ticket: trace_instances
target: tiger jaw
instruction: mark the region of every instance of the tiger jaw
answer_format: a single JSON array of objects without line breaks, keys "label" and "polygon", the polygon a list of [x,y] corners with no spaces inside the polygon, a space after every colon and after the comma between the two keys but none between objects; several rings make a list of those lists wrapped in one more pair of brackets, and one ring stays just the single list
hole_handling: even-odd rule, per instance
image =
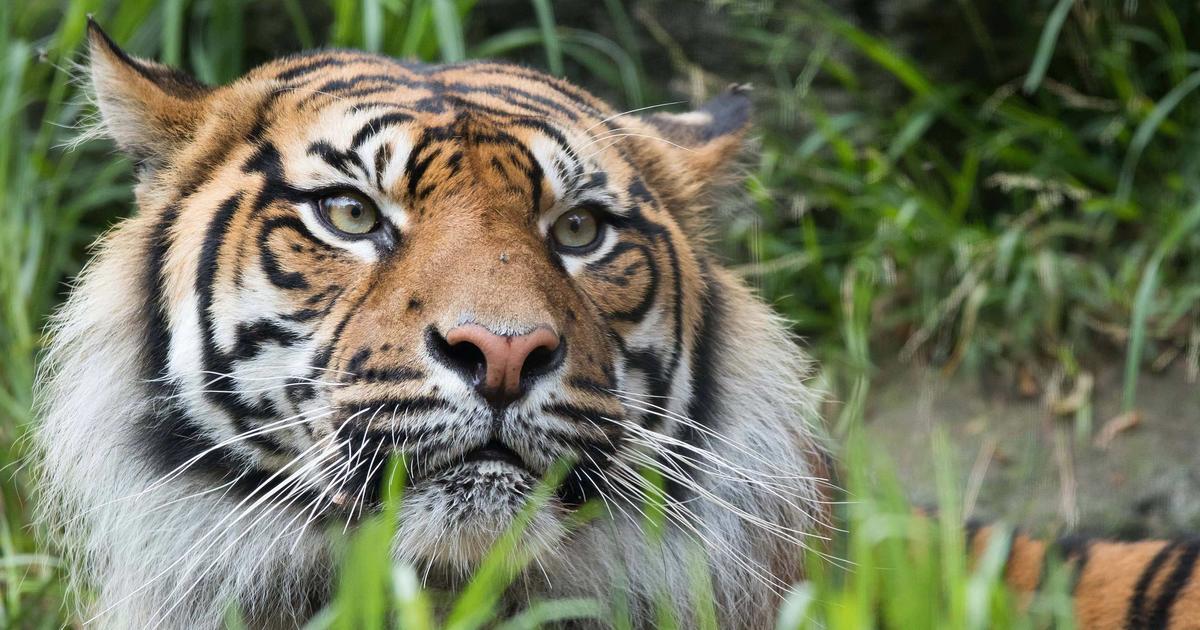
[{"label": "tiger jaw", "polygon": [[377,415],[389,417],[386,423],[355,425],[352,418],[333,421],[334,430],[316,442],[337,445],[323,449],[313,483],[338,519],[356,520],[379,508],[382,488],[393,481],[385,478],[389,456],[402,455],[406,472],[405,502],[423,505],[425,509],[452,513],[458,522],[495,522],[501,531],[555,467],[574,464],[554,492],[554,501],[565,510],[583,503],[594,490],[581,483],[603,473],[615,443],[620,443],[619,433],[609,435],[564,423],[562,419],[520,407],[503,411],[478,409],[392,420],[386,410]]},{"label": "tiger jaw", "polygon": [[541,476],[529,469],[515,452],[501,444],[493,442],[464,454],[462,459],[416,477],[406,491],[398,519],[394,543],[397,555],[402,559],[468,571],[477,566],[505,533],[512,531],[519,515],[526,509],[535,509],[530,529],[520,533],[526,548],[535,554],[561,538],[566,532],[563,520],[569,510],[559,498],[552,497],[542,504],[531,503]]},{"label": "tiger jaw", "polygon": [[520,536],[522,550],[536,556],[561,541],[568,531],[564,521],[570,510],[555,498],[537,506],[525,528],[514,530],[519,517],[528,507],[537,478],[508,464],[494,461],[457,464],[424,483],[410,488],[406,494],[399,513],[393,544],[394,555],[402,561],[427,566],[436,566],[466,573],[475,569],[506,533],[513,532]]}]

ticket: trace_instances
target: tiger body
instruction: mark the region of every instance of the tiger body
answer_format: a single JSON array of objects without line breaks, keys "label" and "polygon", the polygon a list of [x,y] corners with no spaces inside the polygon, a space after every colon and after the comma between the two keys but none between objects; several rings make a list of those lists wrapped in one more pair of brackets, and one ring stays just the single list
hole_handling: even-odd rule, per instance
[{"label": "tiger body", "polygon": [[[685,619],[692,615],[696,557],[702,557],[721,627],[767,628],[786,588],[802,579],[802,550],[822,546],[831,533],[831,465],[804,356],[780,319],[707,251],[704,216],[716,187],[731,174],[749,122],[749,96],[734,88],[692,113],[624,114],[566,82],[519,66],[485,62],[430,66],[350,51],[321,51],[268,62],[230,85],[211,88],[158,64],[129,57],[91,23],[90,76],[106,134],[138,162],[137,212],[106,235],[54,320],[40,384],[41,514],[69,555],[80,590],[95,593],[80,616],[103,627],[216,628],[235,605],[254,627],[297,627],[328,601],[335,578],[335,537],[376,510],[383,465],[392,452],[404,453],[409,478],[390,554],[415,567],[428,586],[452,591],[466,581],[548,471],[567,461],[565,478],[533,516],[519,543],[532,559],[510,589],[512,609],[536,598],[624,596],[636,625],[650,627],[663,597]],[[1193,604],[1165,594],[1195,557],[1194,547],[1173,548],[1146,586],[1148,618],[1194,628]],[[1136,580],[1108,578],[1097,546],[1078,585],[1077,612],[1101,626],[1120,616],[1112,599],[1137,589]],[[1047,556],[1041,542],[1017,537],[1010,556],[1009,582],[1024,589]],[[666,526],[648,534],[642,505],[662,504]],[[580,524],[571,517],[589,499],[602,504],[601,517]],[[644,468],[663,478],[662,486],[648,482]]]},{"label": "tiger body", "polygon": [[[1018,533],[1009,538],[1004,577],[1010,588],[1026,599],[1044,588],[1047,575],[1053,566],[1063,566],[1069,575],[1068,591],[1074,600],[1074,614],[1077,627],[1092,630],[1192,630],[1200,628],[1200,579],[1195,576],[1200,555],[1200,539],[1123,541],[1073,535],[1049,542]],[[997,532],[995,526],[968,527],[967,548],[973,558],[982,557]]]}]

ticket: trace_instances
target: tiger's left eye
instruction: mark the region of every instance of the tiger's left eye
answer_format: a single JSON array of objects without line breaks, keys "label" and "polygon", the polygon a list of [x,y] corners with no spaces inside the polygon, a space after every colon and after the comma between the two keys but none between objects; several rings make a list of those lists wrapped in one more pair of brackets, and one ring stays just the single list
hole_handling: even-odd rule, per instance
[{"label": "tiger's left eye", "polygon": [[378,225],[378,213],[373,203],[364,196],[352,193],[338,193],[328,197],[322,198],[319,203],[320,211],[334,228],[348,235],[364,235],[374,230]]},{"label": "tiger's left eye", "polygon": [[551,229],[551,233],[554,240],[559,247],[566,250],[580,250],[589,248],[598,242],[601,231],[601,224],[594,212],[584,208],[576,208],[565,213],[556,220]]}]

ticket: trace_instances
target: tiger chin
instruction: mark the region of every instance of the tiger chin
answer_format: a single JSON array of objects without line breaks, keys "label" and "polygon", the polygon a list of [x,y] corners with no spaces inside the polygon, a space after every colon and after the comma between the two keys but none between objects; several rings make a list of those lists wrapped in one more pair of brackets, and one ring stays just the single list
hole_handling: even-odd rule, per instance
[{"label": "tiger chin", "polygon": [[[719,187],[732,181],[750,119],[750,96],[737,86],[690,113],[622,113],[566,81],[522,67],[485,61],[431,66],[352,51],[326,50],[277,59],[224,86],[207,86],[174,69],[128,55],[90,22],[88,74],[103,131],[136,164],[136,211],[104,236],[51,325],[39,385],[40,516],[75,570],[82,620],[113,628],[215,628],[233,606],[255,627],[297,627],[330,598],[340,539],[380,509],[379,489],[389,460],[401,454],[408,482],[389,554],[411,565],[431,588],[455,591],[516,519],[545,480],[561,473],[522,531],[518,546],[530,560],[506,596],[511,610],[537,599],[584,596],[607,602],[619,590],[636,624],[648,628],[663,598],[688,619],[697,558],[708,573],[722,627],[768,628],[785,589],[802,577],[803,547],[821,547],[829,529],[827,452],[818,433],[815,393],[804,384],[809,365],[780,320],[708,251],[705,224]],[[646,502],[662,505],[664,531],[646,533]],[[584,505],[599,506],[591,519],[578,518]]]}]

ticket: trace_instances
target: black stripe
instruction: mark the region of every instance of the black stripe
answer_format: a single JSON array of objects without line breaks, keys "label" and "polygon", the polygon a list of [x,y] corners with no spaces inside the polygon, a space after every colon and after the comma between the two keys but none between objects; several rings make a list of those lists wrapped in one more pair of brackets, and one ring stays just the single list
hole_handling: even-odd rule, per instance
[{"label": "black stripe", "polygon": [[1182,550],[1179,555],[1174,568],[1164,583],[1161,592],[1155,601],[1147,621],[1146,628],[1168,628],[1172,608],[1180,593],[1188,584],[1194,571],[1197,558],[1200,554],[1200,541],[1192,540],[1182,543]]},{"label": "black stripe", "polygon": [[615,262],[618,257],[635,250],[641,253],[642,258],[634,262],[644,262],[649,275],[647,287],[640,301],[629,309],[605,312],[607,318],[630,322],[641,322],[651,309],[658,294],[660,274],[652,253],[648,247],[642,244],[622,240],[600,259],[589,263],[586,267],[588,271],[604,281],[626,287],[629,283],[628,272],[614,273],[604,268]]},{"label": "black stripe", "polygon": [[[186,474],[206,477],[212,486],[233,481],[230,493],[241,496],[264,496],[280,484],[287,482],[289,476],[281,474],[272,477],[272,473],[261,469],[245,467],[244,459],[227,447],[220,447],[187,417],[183,409],[177,405],[170,406],[144,415],[135,422],[140,429],[136,434],[137,443],[147,455],[149,464],[162,474],[173,472],[186,464]],[[308,491],[298,491],[297,504],[308,505],[317,497]]]},{"label": "black stripe", "polygon": [[593,393],[611,397],[612,395],[611,389],[613,386],[611,382],[607,383],[600,382],[579,376],[573,376],[568,379],[567,384],[572,387]]},{"label": "black stripe", "polygon": [[179,215],[179,205],[173,204],[164,209],[150,237],[146,255],[147,262],[142,280],[144,293],[143,317],[145,318],[145,335],[144,344],[146,356],[143,373],[152,387],[167,375],[167,360],[171,339],[171,334],[163,302],[165,291],[164,264],[169,251],[172,228]]},{"label": "black stripe", "polygon": [[[550,117],[549,112],[538,109],[530,108],[511,110],[486,105],[466,96],[446,95],[443,102],[462,112],[468,112],[472,114],[482,114],[506,125],[510,125],[516,121],[533,119],[534,115],[540,119]],[[506,104],[520,107],[522,104],[505,101]]]},{"label": "black stripe", "polygon": [[[727,306],[721,285],[704,268],[702,275],[706,289],[704,297],[703,318],[692,355],[691,398],[687,406],[687,415],[695,425],[710,429],[716,427],[718,415],[722,412],[721,401],[725,391],[717,376],[718,353],[723,349],[724,321]],[[680,428],[679,439],[684,443],[703,448],[707,437],[695,426],[688,424]],[[685,500],[691,493],[673,480],[667,480],[668,495],[678,500]],[[700,473],[689,463],[676,457],[687,476],[695,479]],[[674,446],[671,450],[681,456],[685,455],[681,446]]]},{"label": "black stripe", "polygon": [[460,151],[456,151],[447,159],[447,166],[450,171],[450,176],[457,174],[461,167],[461,161],[463,157],[463,153]]},{"label": "black stripe", "polygon": [[524,153],[529,161],[529,165],[526,170],[526,174],[530,182],[531,212],[531,216],[539,216],[542,210],[540,205],[541,201],[543,171],[539,162],[529,149],[522,144],[517,147]]},{"label": "black stripe", "polygon": [[[560,103],[512,86],[491,84],[475,85],[451,84],[451,89],[458,94],[467,95],[484,95],[491,96],[510,104],[520,106],[541,116],[549,117],[552,112],[558,112],[573,122],[579,121],[579,114]],[[483,108],[488,107],[482,104],[455,99],[458,103]]]},{"label": "black stripe", "polygon": [[[631,204],[627,209],[627,216],[623,219],[629,225],[654,238],[656,243],[662,243],[668,260],[667,265],[672,271],[672,304],[673,312],[672,339],[673,343],[672,352],[664,368],[663,380],[668,388],[673,381],[681,359],[683,350],[683,292],[681,271],[678,253],[668,229],[646,218],[639,204]],[[655,198],[637,177],[628,186],[627,194],[633,199],[652,208],[658,208]],[[699,260],[701,276],[707,284],[712,284],[707,263],[703,258]],[[661,391],[650,392],[654,395],[664,396],[669,393],[665,388]]]},{"label": "black stripe", "polygon": [[338,94],[339,102],[344,100],[387,93],[394,91],[396,87],[389,85],[381,85],[383,86],[364,87],[345,91]]},{"label": "black stripe", "polygon": [[[674,344],[672,353],[668,362],[666,378],[668,382],[673,381],[682,356],[683,348],[683,304],[684,300],[681,271],[678,254],[671,236],[664,230],[661,234],[660,242],[665,246],[669,266],[673,276],[673,316],[672,335]],[[717,286],[709,273],[706,261],[699,260],[702,281],[709,290],[706,296],[713,308],[719,309],[724,307],[724,302]],[[707,311],[704,325],[708,326],[710,322],[709,317],[718,318],[722,315]],[[665,395],[669,392],[663,391],[660,395]],[[695,414],[689,414],[695,420]]]},{"label": "black stripe", "polygon": [[408,79],[388,74],[365,74],[332,79],[314,88],[295,105],[300,110],[320,97],[335,97],[339,100],[391,91],[399,87],[421,90],[434,90],[439,86],[424,81]]},{"label": "black stripe", "polygon": [[256,145],[260,142],[267,128],[268,121],[273,105],[282,94],[277,91],[272,91],[253,104],[254,118],[244,135],[240,136],[232,133],[223,133],[216,142],[211,144],[200,157],[189,162],[186,168],[177,169],[185,176],[179,188],[182,196],[188,196],[210,180],[219,167],[242,144]]},{"label": "black stripe", "polygon": [[369,176],[365,165],[356,153],[338,150],[326,141],[318,141],[310,144],[307,150],[307,155],[318,157],[332,167],[350,178],[355,178],[359,176],[351,170],[350,166],[356,167],[364,178]]},{"label": "black stripe", "polygon": [[415,148],[409,159],[405,169],[408,179],[408,193],[410,198],[416,198],[419,184],[426,171],[434,159],[436,159],[441,152],[441,147],[436,147],[423,159],[417,160],[420,156]]},{"label": "black stripe", "polygon": [[[648,395],[655,404],[661,406],[670,383],[666,376],[662,360],[653,349],[631,349],[624,346],[619,337],[614,337],[618,342],[620,351],[625,358],[627,369],[632,369],[642,372],[645,376],[647,383]],[[662,424],[663,414],[646,412],[650,417],[643,420],[642,424],[652,430],[656,429]]]},{"label": "black stripe", "polygon": [[605,113],[598,109],[592,96],[576,86],[572,84],[537,71],[517,66],[493,62],[480,62],[469,65],[473,71],[481,75],[488,74],[506,76],[515,76],[539,82],[556,91],[587,113],[601,117]]},{"label": "black stripe", "polygon": [[324,248],[329,246],[311,234],[307,228],[297,216],[285,216],[275,217],[263,223],[259,231],[257,242],[260,264],[270,282],[281,289],[290,290],[299,290],[308,289],[310,285],[303,273],[298,271],[285,271],[270,247],[269,240],[276,230],[283,229],[289,229],[294,231],[311,242]]},{"label": "black stripe", "polygon": [[1137,580],[1127,613],[1125,628],[1132,630],[1138,630],[1148,628],[1145,608],[1148,591],[1156,576],[1177,546],[1174,542],[1164,543],[1162,548],[1155,554]]},{"label": "black stripe", "polygon": [[282,347],[290,347],[301,341],[305,340],[306,336],[285,328],[275,321],[268,319],[260,319],[249,323],[243,322],[238,324],[236,328],[236,341],[231,355],[234,360],[248,360],[255,357],[261,352],[264,345],[268,343],[274,343]]},{"label": "black stripe", "polygon": [[365,300],[371,295],[371,291],[365,289],[360,295],[356,297],[354,302],[342,317],[336,326],[331,336],[322,348],[315,353],[313,361],[313,372],[314,378],[320,378],[322,369],[327,368],[333,356],[333,352],[342,334]]},{"label": "black stripe", "polygon": [[603,428],[602,424],[603,420],[604,412],[600,410],[592,409],[582,406],[564,402],[560,402],[546,405],[542,409],[545,413]]},{"label": "black stripe", "polygon": [[371,348],[363,347],[358,350],[354,353],[346,364],[344,371],[349,373],[350,378],[357,376],[362,367],[372,354]]},{"label": "black stripe", "polygon": [[412,121],[412,116],[403,113],[395,112],[390,112],[373,118],[366,123],[352,138],[351,145],[351,151],[356,150],[363,144],[389,126],[401,123]]},{"label": "black stripe", "polygon": [[[243,197],[240,192],[220,203],[210,222],[203,241],[197,269],[195,288],[198,298],[197,306],[201,325],[202,364],[206,370],[217,375],[208,385],[205,396],[226,411],[232,418],[235,427],[241,434],[254,430],[248,419],[252,417],[275,417],[276,411],[269,401],[261,405],[248,404],[237,392],[236,382],[226,375],[232,372],[232,357],[228,356],[217,347],[216,332],[212,311],[220,250]],[[248,441],[270,452],[280,452],[286,450],[269,434],[258,434],[247,437]]]},{"label": "black stripe", "polygon": [[413,368],[402,366],[393,366],[381,368],[368,368],[359,375],[350,379],[351,383],[359,382],[368,383],[394,383],[418,380],[425,378],[425,373]]},{"label": "black stripe", "polygon": [[969,519],[964,526],[965,533],[964,546],[969,553],[975,544],[975,540],[981,530],[985,525],[983,522],[976,519]]},{"label": "black stripe", "polygon": [[572,508],[579,507],[591,499],[604,497],[603,488],[599,487],[597,480],[603,478],[616,450],[622,446],[624,441],[624,433],[618,430],[602,441],[593,441],[581,442],[577,436],[571,442],[579,453],[579,457],[555,492],[565,506]]},{"label": "black stripe", "polygon": [[1091,545],[1090,541],[1084,542],[1075,562],[1073,580],[1071,586],[1071,590],[1072,596],[1077,590],[1080,582],[1087,568],[1090,559]]},{"label": "black stripe", "polygon": [[392,156],[392,149],[390,144],[384,143],[377,148],[374,158],[375,176],[375,181],[376,185],[380,190],[384,190],[384,183],[382,179],[384,173]]},{"label": "black stripe", "polygon": [[1082,572],[1082,565],[1086,563],[1088,548],[1091,541],[1090,537],[1079,535],[1063,536],[1055,541],[1047,544],[1037,585],[1036,590],[1041,590],[1048,575],[1048,568],[1053,563],[1060,563],[1065,564],[1074,561],[1072,569],[1072,593],[1077,586]]},{"label": "black stripe", "polygon": [[360,59],[348,58],[340,58],[333,56],[323,56],[311,61],[291,68],[275,75],[275,79],[282,82],[289,82],[311,73],[329,68],[344,66],[349,64],[364,61]]},{"label": "black stripe", "polygon": [[342,408],[348,416],[361,412],[372,412],[378,409],[380,414],[391,415],[399,415],[446,409],[452,406],[446,401],[439,398],[427,396],[404,398],[389,398],[371,399],[343,404]]},{"label": "black stripe", "polygon": [[405,104],[389,101],[365,101],[355,103],[346,109],[346,113],[357,113],[371,109],[384,109],[391,110],[411,116],[415,110]]}]

